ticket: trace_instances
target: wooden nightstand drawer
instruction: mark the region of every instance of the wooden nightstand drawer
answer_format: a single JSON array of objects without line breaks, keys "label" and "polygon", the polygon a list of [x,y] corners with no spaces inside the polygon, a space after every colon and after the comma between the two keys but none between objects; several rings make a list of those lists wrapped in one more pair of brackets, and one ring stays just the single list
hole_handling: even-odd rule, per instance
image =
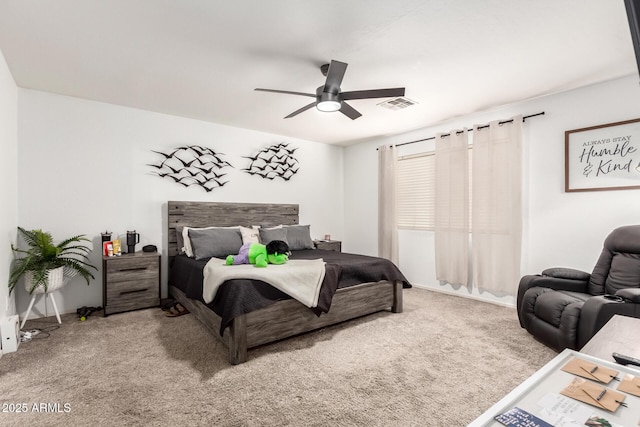
[{"label": "wooden nightstand drawer", "polygon": [[149,278],[144,280],[115,282],[109,281],[106,292],[109,303],[113,302],[116,299],[128,298],[130,295],[132,299],[136,295],[140,295],[144,294],[157,296],[158,294],[157,278]]},{"label": "wooden nightstand drawer", "polygon": [[104,315],[145,308],[160,306],[160,255],[156,253],[147,253],[139,252],[134,254],[129,254],[118,257],[103,257],[103,293]]},{"label": "wooden nightstand drawer", "polygon": [[107,298],[108,304],[105,305],[105,315],[121,312],[134,310],[142,308],[155,307],[159,305],[160,298],[157,283],[151,281],[147,283],[126,284],[129,286],[117,287],[113,287],[117,289],[111,289],[111,284],[107,292]]},{"label": "wooden nightstand drawer", "polygon": [[148,279],[157,279],[159,272],[159,266],[157,262],[146,263],[148,264],[141,263],[139,259],[118,259],[113,261],[109,260],[107,263],[107,278],[109,283],[132,282]]},{"label": "wooden nightstand drawer", "polygon": [[315,240],[314,245],[317,249],[330,250],[334,251],[341,252],[341,241],[333,240]]}]

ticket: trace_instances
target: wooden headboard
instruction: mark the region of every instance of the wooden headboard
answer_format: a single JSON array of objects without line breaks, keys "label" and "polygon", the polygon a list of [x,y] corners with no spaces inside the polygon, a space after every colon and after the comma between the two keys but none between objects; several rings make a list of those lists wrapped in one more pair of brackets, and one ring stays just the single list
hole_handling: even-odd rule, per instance
[{"label": "wooden headboard", "polygon": [[232,203],[223,202],[206,202],[168,201],[168,247],[169,267],[173,259],[178,253],[176,234],[176,227],[235,226],[239,225],[249,227],[254,225],[273,226],[281,224],[288,225],[295,225],[299,223],[299,206],[295,204]]}]

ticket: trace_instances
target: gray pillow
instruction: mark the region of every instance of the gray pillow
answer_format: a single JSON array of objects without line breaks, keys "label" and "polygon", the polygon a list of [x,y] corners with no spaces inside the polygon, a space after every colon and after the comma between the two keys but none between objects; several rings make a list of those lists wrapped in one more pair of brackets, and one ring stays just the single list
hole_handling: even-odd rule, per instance
[{"label": "gray pillow", "polygon": [[284,226],[284,230],[286,231],[286,236],[288,244],[291,250],[313,249],[314,247],[313,242],[310,235],[310,225],[297,225],[293,226]]},{"label": "gray pillow", "polygon": [[188,233],[196,260],[204,259],[213,257],[224,258],[229,255],[236,255],[242,245],[242,237],[239,229],[235,228],[210,228],[201,230],[193,229],[189,229]]},{"label": "gray pillow", "polygon": [[288,243],[287,239],[287,235],[285,229],[281,227],[276,228],[259,228],[260,239],[261,243],[265,245],[274,240],[280,240]]}]

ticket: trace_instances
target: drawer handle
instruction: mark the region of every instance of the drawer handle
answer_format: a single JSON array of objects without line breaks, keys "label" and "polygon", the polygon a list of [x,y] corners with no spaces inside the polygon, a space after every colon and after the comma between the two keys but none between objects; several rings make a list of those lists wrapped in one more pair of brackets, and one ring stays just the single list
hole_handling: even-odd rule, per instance
[{"label": "drawer handle", "polygon": [[120,295],[132,294],[135,293],[144,292],[148,290],[150,288],[144,288],[142,289],[132,290],[128,291],[124,291],[120,292]]},{"label": "drawer handle", "polygon": [[148,268],[146,267],[134,267],[130,268],[127,268],[119,269],[119,271],[132,271],[145,270]]}]

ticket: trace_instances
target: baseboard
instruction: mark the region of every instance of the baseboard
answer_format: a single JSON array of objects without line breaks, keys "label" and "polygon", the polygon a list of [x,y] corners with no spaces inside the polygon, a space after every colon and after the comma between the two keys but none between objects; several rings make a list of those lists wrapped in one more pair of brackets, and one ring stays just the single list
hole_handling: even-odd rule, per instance
[{"label": "baseboard", "polygon": [[509,308],[515,309],[516,307],[515,303],[502,301],[496,299],[485,297],[481,295],[471,294],[464,290],[457,291],[457,290],[450,289],[440,286],[431,286],[412,283],[412,287],[413,286],[417,288],[429,290],[445,294],[476,300],[493,304]]}]

